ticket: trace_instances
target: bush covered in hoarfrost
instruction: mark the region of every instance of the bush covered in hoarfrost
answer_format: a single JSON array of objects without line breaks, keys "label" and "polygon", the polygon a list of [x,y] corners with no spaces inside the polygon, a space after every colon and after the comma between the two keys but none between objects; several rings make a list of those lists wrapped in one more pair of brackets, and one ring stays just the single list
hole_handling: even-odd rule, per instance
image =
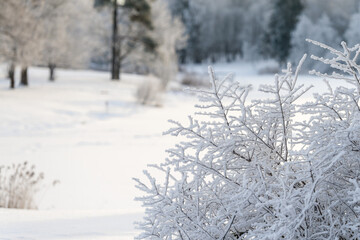
[{"label": "bush covered in hoarfrost", "polygon": [[160,80],[158,78],[154,77],[148,77],[142,81],[138,87],[136,93],[137,102],[143,105],[151,105],[160,106],[161,104],[161,95],[163,91]]},{"label": "bush covered in hoarfrost", "polygon": [[[247,98],[251,88],[226,79],[219,81],[210,67],[212,91],[199,91],[201,105],[198,105],[201,121],[191,117],[186,125],[173,121],[174,127],[166,133],[176,136],[182,135],[188,138],[169,150],[169,158],[163,163],[154,167],[166,173],[164,181],[160,182],[145,171],[148,182],[137,180],[137,187],[143,191],[145,195],[138,198],[146,208],[146,216],[139,226],[142,231],[138,239],[331,239],[360,239],[360,229],[360,67],[357,63],[360,52],[360,45],[350,48],[342,42],[343,51],[338,51],[313,40],[314,44],[331,52],[333,58],[326,59],[312,56],[312,58],[330,66],[336,71],[330,75],[312,71],[322,77],[345,81],[353,85],[353,88],[339,87],[333,90],[328,82],[329,90],[323,94],[316,94],[313,101],[305,104],[299,103],[304,93],[310,88],[298,83],[298,74],[305,57],[294,72],[289,64],[281,76],[276,74],[274,84],[261,86],[259,90],[267,97],[249,102]],[[307,116],[305,121],[298,121],[297,116],[301,114]]]}]

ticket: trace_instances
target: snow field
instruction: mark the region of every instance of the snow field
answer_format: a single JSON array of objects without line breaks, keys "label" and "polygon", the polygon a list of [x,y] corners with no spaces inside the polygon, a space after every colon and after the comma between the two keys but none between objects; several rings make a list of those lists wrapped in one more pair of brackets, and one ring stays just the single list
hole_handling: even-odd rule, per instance
[{"label": "snow field", "polygon": [[[0,154],[3,164],[19,163],[26,161],[36,165],[37,171],[44,172],[46,185],[43,191],[39,193],[38,205],[40,210],[32,212],[31,217],[36,219],[39,214],[47,219],[33,220],[26,217],[28,213],[17,210],[4,210],[0,217],[0,222],[7,223],[0,230],[0,240],[3,234],[11,239],[23,237],[31,239],[49,239],[61,237],[61,233],[70,236],[87,239],[91,236],[102,238],[112,230],[117,237],[134,232],[133,221],[140,220],[141,204],[132,200],[139,193],[134,186],[133,177],[140,177],[147,164],[158,162],[165,158],[165,149],[174,144],[175,138],[161,136],[168,127],[167,118],[181,118],[185,106],[186,110],[193,105],[193,98],[180,93],[174,93],[164,97],[165,106],[161,108],[141,106],[135,103],[134,95],[137,85],[144,77],[124,75],[121,82],[110,82],[108,74],[88,71],[59,71],[57,83],[46,82],[47,73],[46,69],[31,68],[30,74],[30,88],[19,88],[14,91],[7,90],[7,80],[1,78],[0,85]],[[53,211],[66,211],[67,221]],[[51,187],[52,180],[59,180],[61,184]],[[86,211],[80,218],[76,215],[76,211]],[[178,98],[182,103],[182,108],[176,107]],[[98,233],[91,233],[93,226],[96,226]],[[75,226],[71,231],[67,226],[69,225]],[[40,228],[45,229],[46,233],[41,233]],[[105,217],[103,210],[109,211]],[[11,217],[14,221],[8,222]]]},{"label": "snow field", "polygon": [[[46,185],[43,191],[38,195],[39,211],[12,210],[4,209],[0,211],[0,239],[129,239],[134,236],[137,230],[133,227],[133,222],[141,219],[143,208],[132,199],[140,194],[134,186],[133,177],[142,178],[142,170],[149,164],[162,162],[167,155],[164,151],[180,140],[169,136],[161,136],[171,125],[166,120],[172,119],[185,123],[188,115],[193,113],[196,99],[193,95],[171,90],[164,95],[162,107],[147,107],[136,104],[135,99],[136,86],[143,80],[142,76],[124,74],[120,82],[110,81],[108,73],[89,71],[59,70],[55,84],[47,81],[47,69],[30,68],[30,87],[8,90],[8,81],[0,73],[0,147],[1,165],[27,161],[31,164],[35,164],[38,171],[44,172]],[[250,94],[249,99],[262,97],[261,93],[256,92],[260,84],[272,83],[273,75],[256,75],[256,66],[239,63],[230,65],[215,65],[214,69],[221,77],[230,72],[234,72],[234,79],[245,85],[252,84],[254,91]],[[307,85],[315,85],[307,95],[310,101],[312,92],[325,90],[326,86],[320,79],[304,75],[298,80]],[[193,66],[192,71],[207,75],[207,66]],[[60,184],[51,187],[52,180],[59,180]]]}]

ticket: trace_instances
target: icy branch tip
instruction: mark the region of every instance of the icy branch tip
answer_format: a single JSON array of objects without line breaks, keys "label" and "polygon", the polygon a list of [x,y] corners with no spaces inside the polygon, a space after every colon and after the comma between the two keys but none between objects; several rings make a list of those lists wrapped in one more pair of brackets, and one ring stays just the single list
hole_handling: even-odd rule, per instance
[{"label": "icy branch tip", "polygon": [[213,73],[213,67],[212,66],[208,66],[208,73],[211,74]]}]

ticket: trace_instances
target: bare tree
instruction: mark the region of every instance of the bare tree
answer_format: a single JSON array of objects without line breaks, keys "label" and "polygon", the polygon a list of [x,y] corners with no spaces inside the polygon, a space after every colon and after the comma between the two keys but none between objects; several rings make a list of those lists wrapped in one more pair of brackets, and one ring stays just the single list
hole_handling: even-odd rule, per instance
[{"label": "bare tree", "polygon": [[55,67],[82,67],[87,63],[90,57],[89,54],[92,48],[92,39],[90,29],[91,24],[96,13],[91,4],[86,1],[53,0],[52,0],[50,1],[46,1],[44,8],[44,14],[41,20],[44,27],[42,36],[43,44],[41,54],[41,63],[48,66],[49,70],[49,81],[55,81]]},{"label": "bare tree", "polygon": [[0,55],[9,65],[9,69],[10,87],[14,89],[15,85],[14,71],[16,65],[21,66],[20,85],[28,86],[28,66],[35,64],[39,64],[48,65],[50,72],[49,79],[53,81],[55,77],[54,71],[57,66],[66,67],[78,67],[83,66],[89,58],[89,53],[92,47],[91,37],[89,37],[92,18],[96,13],[92,5],[89,1],[82,0],[78,1],[60,0],[18,0],[10,1],[0,0],[1,7],[0,12]]},{"label": "bare tree", "polygon": [[42,27],[40,23],[43,8],[44,0],[25,0],[27,1],[18,0],[10,1],[0,0],[1,7],[0,12],[0,33],[5,41],[0,42],[0,51],[6,58],[10,65],[9,69],[10,87],[14,88],[14,74],[13,74],[15,65],[20,65],[21,67],[20,85],[27,86],[28,84],[28,76],[27,72],[28,66],[37,61],[39,57],[41,46],[41,37]]}]

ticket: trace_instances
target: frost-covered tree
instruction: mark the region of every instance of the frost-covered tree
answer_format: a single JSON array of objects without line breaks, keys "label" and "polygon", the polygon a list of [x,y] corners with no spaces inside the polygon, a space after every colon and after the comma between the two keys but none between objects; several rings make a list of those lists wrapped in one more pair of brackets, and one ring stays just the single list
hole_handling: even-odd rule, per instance
[{"label": "frost-covered tree", "polygon": [[349,25],[350,18],[357,10],[357,8],[360,2],[359,0],[345,0],[347,1],[339,0],[304,0],[305,7],[304,12],[309,18],[316,22],[323,14],[326,14],[330,19],[334,28],[338,33],[341,38]]},{"label": "frost-covered tree", "polygon": [[[291,36],[291,44],[292,46],[290,55],[290,59],[293,63],[299,61],[304,53],[311,54],[318,56],[329,56],[330,53],[307,42],[306,41],[307,37],[317,41],[325,43],[333,47],[335,43],[339,42],[338,32],[332,27],[332,24],[328,16],[324,13],[315,23],[304,14],[301,16],[297,25]],[[308,61],[304,64],[303,69],[308,70],[315,68],[321,71],[328,71],[329,67],[320,63],[313,61]]]},{"label": "frost-covered tree", "polygon": [[0,55],[2,59],[10,65],[9,69],[10,87],[14,89],[15,85],[14,71],[16,65],[21,66],[20,84],[25,86],[28,85],[28,77],[27,70],[30,65],[47,65],[50,69],[50,79],[54,80],[54,70],[56,66],[67,67],[77,67],[86,62],[91,48],[89,43],[91,38],[88,31],[93,13],[93,5],[87,0],[72,1],[64,0],[16,0],[8,1],[0,0],[1,7],[0,10]]},{"label": "frost-covered tree", "polygon": [[244,16],[245,22],[242,26],[239,32],[239,39],[242,43],[242,51],[244,59],[252,61],[255,60],[263,59],[266,51],[263,40],[266,34],[271,14],[272,2],[267,0],[261,0],[257,1],[252,1],[249,6],[247,10],[244,11]]},{"label": "frost-covered tree", "polygon": [[59,62],[70,49],[68,49],[65,46],[68,40],[68,35],[67,28],[69,23],[68,23],[66,7],[70,2],[66,0],[53,0],[44,2],[44,6],[46,13],[41,20],[43,27],[42,37],[43,41],[41,60],[44,64],[48,65],[50,72],[49,80],[54,81],[55,79],[54,71],[56,66]]},{"label": "frost-covered tree", "polygon": [[[9,34],[9,27],[11,26],[7,25],[1,24],[0,29],[0,58],[1,62],[4,62],[8,64],[8,77],[10,81],[10,87],[11,89],[15,88],[15,65],[17,61],[17,53],[15,45],[13,41],[15,37],[11,34]],[[4,10],[8,8],[7,7],[6,5],[1,9],[4,11],[0,11],[0,22],[7,18],[7,17],[4,16],[5,11]]]},{"label": "frost-covered tree", "polygon": [[146,104],[150,105],[161,106],[161,93],[165,91],[170,81],[175,80],[178,70],[178,61],[177,50],[183,47],[186,41],[185,29],[179,18],[172,16],[168,5],[165,0],[156,0],[151,2],[152,16],[152,22],[154,26],[154,30],[150,34],[151,38],[157,43],[156,53],[143,51],[146,49],[139,48],[133,52],[129,58],[133,66],[147,70],[148,73],[155,76],[143,80],[143,82],[138,85],[136,96],[137,99],[140,104]]},{"label": "frost-covered tree", "polygon": [[[319,42],[321,42],[333,47],[336,47],[337,45],[336,43],[340,42],[340,40],[338,32],[333,28],[332,23],[329,18],[325,13],[317,22],[314,26],[313,30],[313,34],[308,38],[310,38]],[[322,49],[316,48],[318,49],[313,48],[311,53],[314,55],[324,57],[330,57],[331,53],[330,53],[324,49]],[[330,70],[329,66],[317,63],[314,67],[318,70],[323,72],[328,71]]]},{"label": "frost-covered tree", "polygon": [[175,79],[178,71],[178,62],[177,51],[185,46],[186,42],[186,36],[184,26],[178,17],[172,17],[167,2],[164,0],[158,0],[151,2],[152,16],[152,21],[155,29],[149,34],[157,44],[157,48],[155,54],[151,54],[146,64],[148,67],[150,72],[161,79],[162,89],[165,89],[169,82]]},{"label": "frost-covered tree", "polygon": [[[291,48],[290,59],[294,62],[298,61],[298,59],[301,59],[304,53],[310,53],[312,45],[307,42],[306,43],[306,39],[311,38],[311,37],[314,33],[314,24],[311,19],[309,19],[306,15],[302,14],[299,19],[298,23],[291,36]],[[309,62],[305,62],[303,68],[307,66]]]},{"label": "frost-covered tree", "polygon": [[44,2],[44,15],[41,19],[41,24],[43,25],[43,29],[41,37],[43,41],[40,62],[49,67],[49,81],[55,81],[55,67],[70,67],[74,68],[79,67],[84,67],[88,62],[90,53],[94,42],[91,33],[90,28],[97,14],[92,5],[91,2],[82,0],[77,1],[61,0],[53,0]]},{"label": "frost-covered tree", "polygon": [[14,86],[14,69],[17,64],[21,66],[21,73],[20,84],[24,86],[28,85],[28,78],[27,72],[28,66],[37,61],[39,57],[41,49],[41,36],[42,28],[40,22],[43,12],[44,0],[15,0],[9,1],[1,0],[0,3],[1,6],[0,11],[0,34],[3,41],[0,42],[0,51],[9,63],[9,75],[11,84],[10,85],[12,89]]},{"label": "frost-covered tree", "polygon": [[[350,47],[351,46],[352,46],[360,43],[360,11],[357,11],[359,12],[354,13],[351,17],[349,25],[344,35],[346,40]],[[359,10],[360,10],[360,4],[359,6]]]},{"label": "frost-covered tree", "polygon": [[[360,235],[360,223],[358,219],[360,212],[360,170],[359,166],[360,136],[360,66],[355,64],[360,52],[360,45],[350,49],[342,42],[343,50],[339,51],[313,40],[314,44],[331,52],[335,58],[313,58],[338,70],[330,75],[313,72],[323,78],[329,78],[349,83],[349,87],[339,87],[334,90],[328,82],[329,91],[322,94],[315,94],[312,102],[304,103],[302,96],[311,86],[299,85],[298,74],[304,58],[294,72],[290,64],[281,76],[276,74],[274,84],[260,86],[259,90],[265,97],[261,99],[247,100],[252,86],[244,86],[228,77],[222,80],[218,79],[211,68],[209,72],[212,84],[212,91],[199,91],[200,102],[198,117],[189,117],[189,124],[172,121],[175,126],[166,133],[175,136],[183,136],[187,138],[169,150],[169,158],[161,164],[152,166],[165,174],[164,182],[160,182],[145,171],[148,183],[137,179],[137,186],[145,195],[138,198],[146,208],[146,216],[139,226],[142,230],[139,239],[283,239],[358,239]],[[306,116],[305,120],[298,120],[299,115]]]}]

